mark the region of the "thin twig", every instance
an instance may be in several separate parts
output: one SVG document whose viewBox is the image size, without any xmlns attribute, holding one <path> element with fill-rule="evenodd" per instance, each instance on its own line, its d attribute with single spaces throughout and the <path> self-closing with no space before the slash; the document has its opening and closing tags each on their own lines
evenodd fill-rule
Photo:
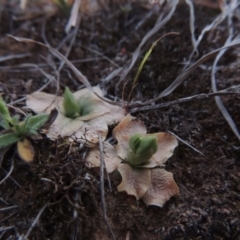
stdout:
<svg viewBox="0 0 240 240">
<path fill-rule="evenodd" d="M 196 42 L 193 50 L 191 54 L 190 55 L 188 62 L 185 66 L 184 69 L 186 69 L 189 65 L 191 62 L 193 56 L 196 51 L 197 53 L 197 49 L 205 34 L 207 32 L 215 28 L 219 25 L 225 20 L 227 16 L 231 15 L 233 12 L 233 11 L 230 6 L 229 8 L 226 4 L 226 7 L 221 10 L 223 10 L 221 14 L 217 16 L 217 18 L 210 24 L 204 27 L 199 36 Z M 239 2 L 236 7 L 240 4 L 240 2 Z"/>
<path fill-rule="evenodd" d="M 9 108 L 11 108 L 25 116 L 26 116 L 26 113 L 24 112 L 19 108 L 15 107 L 11 105 L 12 103 L 8 104 L 5 105 Z"/>
<path fill-rule="evenodd" d="M 16 72 L 22 72 L 27 70 L 28 71 L 38 71 L 38 69 L 30 67 L 28 67 L 23 64 L 18 64 L 20 65 L 3 66 L 0 66 L 0 70 L 2 71 L 9 72 L 7 71 Z M 104 57 L 100 58 L 91 58 L 81 59 L 71 60 L 71 62 L 72 64 L 77 63 L 84 63 L 88 62 L 99 61 L 104 59 Z M 45 68 L 50 68 L 49 64 L 44 63 L 40 63 L 39 65 L 38 63 L 38 67 Z M 54 63 L 57 65 L 60 65 L 62 61 Z M 17 69 L 12 69 L 15 68 Z"/>
<path fill-rule="evenodd" d="M 70 17 L 67 24 L 65 28 L 65 32 L 68 33 L 69 33 L 69 32 L 71 28 L 71 27 L 75 27 L 77 22 L 77 19 L 80 14 L 80 11 L 79 11 L 81 4 L 81 0 L 75 0 L 72 6 L 71 10 Z"/>
<path fill-rule="evenodd" d="M 124 104 L 120 103 L 111 101 L 103 97 L 99 96 L 99 94 L 95 92 L 93 88 L 88 80 L 85 75 L 82 74 L 67 58 L 58 51 L 55 49 L 40 42 L 30 39 L 16 37 L 9 35 L 8 36 L 10 37 L 16 40 L 16 41 L 23 42 L 34 43 L 45 47 L 49 49 L 49 50 L 52 54 L 60 59 L 65 62 L 66 65 L 72 70 L 79 80 L 79 81 L 83 83 L 83 85 L 91 91 L 98 97 L 102 100 L 106 102 L 110 103 L 114 105 L 122 106 Z"/>
<path fill-rule="evenodd" d="M 48 204 L 48 201 L 42 208 L 39 212 L 34 220 L 31 225 L 26 234 L 22 237 L 21 236 L 19 240 L 23 240 L 28 239 L 29 236 L 31 232 L 35 226 L 38 222 L 41 216 L 46 208 Z"/>
<path fill-rule="evenodd" d="M 240 140 L 240 135 L 235 123 L 234 122 L 232 118 L 223 104 L 220 97 L 216 95 L 215 100 L 216 104 L 220 111 L 237 138 Z M 217 86 L 216 81 L 215 74 L 217 70 L 216 69 L 217 64 L 221 57 L 223 56 L 227 49 L 224 49 L 220 51 L 216 57 L 212 68 L 211 79 L 213 93 L 217 91 Z M 224 46 L 230 43 L 233 35 L 232 22 L 232 16 L 229 16 L 228 21 L 229 32 L 229 36 Z"/>
<path fill-rule="evenodd" d="M 0 227 L 0 232 L 10 230 L 14 228 L 14 226 L 11 226 L 7 227 Z"/>
<path fill-rule="evenodd" d="M 9 176 L 9 180 L 13 181 L 17 186 L 18 188 L 22 188 L 22 187 L 13 177 Z M 0 168 L 6 173 L 7 175 L 7 172 L 4 168 Z"/>
<path fill-rule="evenodd" d="M 120 78 L 117 84 L 116 83 L 116 87 L 117 89 L 120 83 L 124 80 L 133 67 L 137 60 L 141 52 L 142 47 L 144 46 L 146 42 L 164 26 L 171 18 L 174 12 L 179 1 L 180 0 L 174 0 L 169 3 L 168 2 L 166 7 L 170 9 L 170 10 L 167 15 L 163 18 L 164 13 L 160 15 L 156 21 L 156 22 L 153 28 L 149 31 L 146 34 L 143 38 L 141 42 L 136 49 L 132 55 L 132 58 L 122 67 L 116 69 L 107 76 L 102 82 L 106 83 L 110 81 L 115 77 L 120 74 Z"/>
<path fill-rule="evenodd" d="M 194 8 L 193 4 L 191 0 L 185 0 L 185 2 L 186 2 L 190 9 L 190 27 L 191 37 L 193 48 L 193 52 L 195 52 L 196 51 L 197 53 L 197 44 L 195 36 L 195 30 L 194 23 L 195 21 Z"/>
<path fill-rule="evenodd" d="M 100 180 L 101 200 L 102 206 L 103 216 L 108 228 L 109 232 L 111 233 L 112 239 L 116 239 L 114 234 L 112 230 L 108 221 L 107 214 L 105 198 L 104 183 L 104 160 L 103 149 L 102 138 L 100 133 L 98 133 L 99 144 L 100 158 Z"/>
<path fill-rule="evenodd" d="M 14 162 L 12 157 L 11 162 L 11 167 L 9 171 L 5 177 L 0 181 L 0 185 L 10 176 L 14 168 Z"/>
<path fill-rule="evenodd" d="M 10 37 L 16 40 L 16 41 L 23 42 L 38 44 L 38 45 L 46 47 L 51 53 L 62 61 L 64 61 L 72 70 L 76 75 L 78 77 L 79 81 L 83 83 L 87 89 L 88 88 L 90 91 L 94 92 L 94 91 L 91 85 L 86 77 L 68 60 L 65 56 L 55 49 L 42 43 L 31 39 L 16 37 L 9 35 L 8 36 Z"/>
<path fill-rule="evenodd" d="M 70 32 L 70 36 L 71 35 L 73 35 L 70 42 L 68 49 L 65 55 L 65 56 L 67 59 L 69 55 L 71 51 L 71 50 L 76 38 L 80 24 L 81 18 L 79 13 L 77 20 L 77 22 L 75 28 L 76 29 L 74 29 L 72 34 Z M 62 61 L 58 69 L 58 71 L 59 73 L 65 64 L 65 61 Z"/>
<path fill-rule="evenodd" d="M 195 148 L 185 141 L 175 134 L 173 132 L 169 131 L 168 130 L 169 133 L 176 137 L 179 141 L 183 143 L 195 151 L 203 156 L 205 155 L 200 151 Z"/>
<path fill-rule="evenodd" d="M 8 61 L 9 60 L 23 58 L 31 56 L 29 53 L 24 53 L 26 54 L 13 54 L 5 56 L 0 57 L 0 62 Z"/>
<path fill-rule="evenodd" d="M 219 52 L 224 49 L 225 49 L 238 45 L 240 45 L 240 38 L 236 38 L 228 44 L 222 47 L 208 53 L 203 56 L 188 68 L 182 71 L 176 79 L 162 92 L 161 92 L 157 98 L 147 101 L 148 104 L 156 101 L 170 94 L 192 73 L 199 65 L 213 57 Z"/>
<path fill-rule="evenodd" d="M 204 93 L 196 95 L 183 98 L 175 100 L 168 102 L 152 105 L 140 107 L 137 107 L 130 110 L 130 113 L 132 113 L 147 110 L 152 110 L 161 108 L 166 107 L 168 107 L 173 105 L 180 104 L 191 101 L 197 99 L 207 99 L 211 97 L 223 95 L 231 95 L 240 94 L 240 92 L 226 92 L 225 90 L 217 92 L 208 94 Z"/>
<path fill-rule="evenodd" d="M 82 48 L 87 50 L 98 55 L 99 56 L 100 56 L 104 59 L 111 63 L 113 65 L 119 68 L 120 66 L 112 60 L 102 53 L 94 49 L 84 46 L 82 46 Z"/>
<path fill-rule="evenodd" d="M 24 64 L 22 64 L 22 66 L 33 67 L 40 71 L 49 81 L 37 90 L 36 92 L 41 91 L 47 87 L 52 81 L 57 81 L 53 76 L 47 73 L 37 65 L 36 64 L 26 63 Z M 24 98 L 21 98 L 17 100 L 10 103 L 10 105 L 12 105 L 20 102 L 25 100 L 26 98 L 27 97 L 22 97 Z"/>
<path fill-rule="evenodd" d="M 116 88 L 119 86 L 122 81 L 126 79 L 126 77 L 133 67 L 137 60 L 140 54 L 142 48 L 147 41 L 155 34 L 170 20 L 172 16 L 175 11 L 177 5 L 179 1 L 180 0 L 173 0 L 167 3 L 170 10 L 168 14 L 162 20 L 162 16 L 160 15 L 157 20 L 155 26 L 146 34 L 137 48 L 134 52 L 132 56 L 132 58 L 130 64 L 125 66 L 122 71 L 121 74 L 120 78 L 117 84 L 116 83 Z"/>
<path fill-rule="evenodd" d="M 3 208 L 0 208 L 0 212 L 4 212 L 7 211 L 18 208 L 20 207 L 17 205 L 14 206 L 7 207 Z"/>
</svg>

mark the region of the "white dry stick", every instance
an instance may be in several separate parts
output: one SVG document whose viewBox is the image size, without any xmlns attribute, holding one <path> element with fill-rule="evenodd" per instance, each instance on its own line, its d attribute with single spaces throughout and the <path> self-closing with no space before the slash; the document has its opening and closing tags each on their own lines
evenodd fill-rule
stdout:
<svg viewBox="0 0 240 240">
<path fill-rule="evenodd" d="M 44 80 L 48 79 L 50 80 L 35 92 L 41 91 L 47 87 L 52 81 L 58 81 L 53 76 L 47 73 L 37 65 L 35 64 L 30 63 L 26 63 L 21 65 L 24 67 L 33 67 L 35 68 L 43 74 L 43 75 L 47 78 L 43 80 L 46 81 Z M 25 100 L 27 98 L 25 97 L 22 98 L 17 100 L 10 103 L 10 105 L 12 105 L 20 102 Z"/>
<path fill-rule="evenodd" d="M 71 27 L 75 27 L 77 22 L 78 16 L 80 13 L 81 0 L 75 0 L 72 6 L 70 17 L 67 24 L 65 28 L 65 32 L 68 33 L 69 33 L 69 32 L 71 28 Z"/>
<path fill-rule="evenodd" d="M 239 45 L 240 45 L 240 38 L 237 38 L 222 47 L 215 50 L 205 55 L 198 60 L 188 68 L 187 69 L 182 71 L 179 75 L 164 91 L 160 93 L 158 97 L 149 101 L 147 101 L 148 104 L 156 101 L 172 93 L 193 71 L 201 64 L 214 56 L 219 52 L 224 49 L 227 49 L 234 46 Z"/>
<path fill-rule="evenodd" d="M 194 8 L 193 4 L 191 0 L 185 0 L 190 9 L 190 27 L 191 37 L 193 48 L 193 52 L 195 52 L 196 51 L 197 53 L 197 44 L 195 36 L 195 28 L 194 23 L 195 21 Z"/>
<path fill-rule="evenodd" d="M 0 208 L 0 212 L 4 212 L 7 211 L 18 208 L 20 207 L 17 205 L 13 205 L 15 206 L 12 206 L 4 208 Z"/>
<path fill-rule="evenodd" d="M 11 161 L 11 167 L 9 171 L 5 177 L 0 181 L 0 186 L 9 176 L 10 178 L 10 176 L 13 171 L 14 167 L 14 162 L 12 158 Z"/>
<path fill-rule="evenodd" d="M 102 206 L 103 216 L 108 228 L 109 232 L 111 233 L 112 239 L 116 239 L 114 234 L 111 228 L 107 218 L 106 204 L 105 199 L 104 182 L 104 160 L 103 149 L 102 138 L 100 133 L 98 133 L 99 143 L 100 161 L 100 182 L 101 198 Z"/>
<path fill-rule="evenodd" d="M 102 100 L 111 104 L 120 106 L 124 105 L 122 103 L 118 102 L 111 101 L 105 98 L 98 95 L 98 93 L 96 93 L 86 77 L 86 76 L 81 73 L 68 59 L 57 50 L 40 42 L 30 39 L 18 37 L 15 37 L 11 35 L 7 35 L 17 41 L 21 42 L 34 43 L 45 47 L 48 48 L 51 53 L 56 57 L 65 62 L 65 63 L 74 73 L 80 82 L 87 88 L 91 91 L 98 97 Z"/>
<path fill-rule="evenodd" d="M 24 58 L 32 55 L 28 53 L 24 53 L 22 54 L 12 54 L 5 56 L 1 56 L 0 58 L 0 62 L 9 61 L 7 60 L 17 59 Z"/>
<path fill-rule="evenodd" d="M 130 231 L 127 231 L 126 237 L 125 240 L 130 240 Z"/>
<path fill-rule="evenodd" d="M 131 105 L 129 106 L 134 106 L 139 105 L 143 107 L 136 107 L 131 109 L 130 112 L 131 113 L 148 110 L 152 110 L 161 108 L 168 107 L 173 105 L 180 104 L 191 101 L 196 99 L 200 100 L 203 99 L 207 99 L 211 97 L 225 95 L 235 95 L 240 94 L 240 86 L 238 85 L 220 91 L 208 94 L 204 93 L 201 93 L 196 95 L 190 96 L 183 98 L 175 100 L 168 102 L 161 103 L 159 104 L 143 106 L 139 103 L 134 103 Z M 232 89 L 234 91 L 232 92 L 227 92 Z"/>
<path fill-rule="evenodd" d="M 222 9 L 222 13 L 216 17 L 216 19 L 210 24 L 204 27 L 197 39 L 195 46 L 191 54 L 190 55 L 188 63 L 184 68 L 185 69 L 188 67 L 191 62 L 193 56 L 196 51 L 197 53 L 197 49 L 205 34 L 206 33 L 211 30 L 215 28 L 225 20 L 229 15 L 233 14 L 233 11 L 238 7 L 240 3 L 240 2 L 236 3 L 235 4 L 236 0 L 234 0 L 234 3 L 230 6 L 226 5 L 225 8 Z M 235 9 L 233 9 L 232 5 L 234 5 L 234 7 Z"/>
<path fill-rule="evenodd" d="M 80 15 L 77 15 L 77 17 L 74 32 L 73 30 L 73 34 L 68 34 L 71 35 L 71 40 L 69 44 L 69 46 L 66 52 L 65 56 L 67 59 L 72 49 L 72 47 L 75 41 L 79 28 L 81 19 Z M 58 72 L 59 74 L 61 70 L 65 64 L 65 60 L 64 62 L 63 60 L 58 68 Z"/>
<path fill-rule="evenodd" d="M 23 11 L 24 10 L 26 9 L 27 1 L 28 0 L 20 0 L 20 7 Z"/>
<path fill-rule="evenodd" d="M 179 1 L 180 0 L 173 0 L 167 3 L 168 4 L 169 4 L 170 11 L 165 18 L 162 19 L 162 15 L 158 18 L 154 27 L 146 34 L 137 48 L 133 54 L 131 62 L 129 66 L 125 66 L 122 71 L 121 76 L 117 84 L 116 83 L 116 88 L 118 87 L 123 80 L 125 80 L 126 77 L 133 67 L 137 60 L 140 54 L 142 48 L 145 43 L 155 34 L 170 20 L 172 16 L 175 11 L 177 5 Z"/>
<path fill-rule="evenodd" d="M 94 92 L 94 91 L 91 85 L 86 77 L 63 55 L 57 50 L 40 42 L 30 39 L 27 38 L 15 37 L 11 35 L 7 35 L 10 37 L 16 40 L 16 41 L 23 42 L 32 43 L 40 45 L 45 47 L 49 49 L 49 50 L 54 56 L 58 58 L 62 61 L 64 61 L 67 66 L 73 71 L 78 78 L 80 82 L 82 82 L 85 86 L 87 88 L 91 91 Z"/>
<path fill-rule="evenodd" d="M 125 80 L 126 77 L 136 62 L 138 58 L 142 48 L 147 41 L 156 33 L 170 20 L 172 16 L 175 11 L 177 5 L 179 1 L 180 0 L 173 0 L 169 2 L 167 6 L 168 7 L 170 8 L 170 11 L 165 18 L 163 18 L 163 14 L 160 15 L 157 20 L 154 27 L 146 34 L 139 45 L 134 52 L 132 56 L 132 59 L 123 67 L 116 69 L 107 76 L 103 81 L 105 83 L 109 82 L 110 81 L 115 77 L 120 74 L 122 74 L 121 75 L 120 79 L 116 85 L 116 89 L 122 81 Z"/>
<path fill-rule="evenodd" d="M 183 143 L 195 151 L 203 156 L 205 155 L 200 151 L 195 148 L 185 141 L 175 134 L 173 132 L 169 131 L 168 130 L 169 133 L 176 137 L 179 141 Z"/>
<path fill-rule="evenodd" d="M 48 204 L 48 201 L 39 212 L 36 217 L 32 223 L 30 227 L 25 235 L 19 238 L 19 240 L 27 240 L 31 232 L 35 226 L 38 222 L 41 216 L 46 208 Z"/>
<path fill-rule="evenodd" d="M 215 100 L 216 104 L 221 112 L 223 116 L 228 123 L 238 140 L 240 140 L 240 135 L 235 123 L 225 107 L 222 102 L 220 96 L 215 96 Z M 216 92 L 217 90 L 217 86 L 216 82 L 215 73 L 217 72 L 216 67 L 221 57 L 223 56 L 227 49 L 224 49 L 220 51 L 216 57 L 212 67 L 211 80 L 212 88 L 213 92 Z M 229 17 L 229 36 L 225 44 L 226 46 L 230 42 L 232 38 L 233 30 L 231 24 L 231 17 Z"/>
</svg>

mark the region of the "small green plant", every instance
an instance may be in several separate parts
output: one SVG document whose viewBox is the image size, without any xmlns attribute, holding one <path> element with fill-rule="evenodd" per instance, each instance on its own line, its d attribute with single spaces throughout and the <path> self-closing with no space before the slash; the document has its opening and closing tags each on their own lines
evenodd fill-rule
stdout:
<svg viewBox="0 0 240 240">
<path fill-rule="evenodd" d="M 15 143 L 17 143 L 18 152 L 21 158 L 26 161 L 32 161 L 34 156 L 34 151 L 30 141 L 25 138 L 33 135 L 36 135 L 38 130 L 47 122 L 49 118 L 49 114 L 41 114 L 33 116 L 28 114 L 24 120 L 25 121 L 19 121 L 19 115 L 12 117 L 11 116 L 7 107 L 5 103 L 1 97 L 0 100 L 0 126 L 4 129 L 0 135 L 0 148 L 4 148 L 9 146 Z"/>
<path fill-rule="evenodd" d="M 113 136 L 117 141 L 117 145 L 113 146 L 108 142 L 103 142 L 104 163 L 107 171 L 112 178 L 119 176 L 114 180 L 118 180 L 120 174 L 122 182 L 117 187 L 119 192 L 125 192 L 130 195 L 135 196 L 137 200 L 142 199 L 146 205 L 153 205 L 161 207 L 173 196 L 179 194 L 179 189 L 173 177 L 173 174 L 163 169 L 164 165 L 168 158 L 172 156 L 175 148 L 178 144 L 177 139 L 172 135 L 166 132 L 160 132 L 147 134 L 146 126 L 139 120 L 129 114 L 113 129 Z M 101 154 L 98 145 L 89 152 L 86 158 L 89 168 L 98 168 L 102 165 L 98 154 Z"/>
<path fill-rule="evenodd" d="M 158 148 L 158 143 L 157 136 L 153 135 L 134 134 L 134 135 L 130 137 L 129 142 L 130 151 L 128 152 L 126 161 L 133 167 L 136 166 L 140 166 L 148 163 L 152 156 L 157 152 Z"/>
<path fill-rule="evenodd" d="M 65 111 L 65 115 L 68 117 L 73 119 L 80 116 L 81 114 L 81 109 L 80 105 L 77 100 L 73 94 L 69 89 L 68 87 L 65 88 L 64 97 L 63 106 Z"/>
<path fill-rule="evenodd" d="M 55 95 L 42 92 L 35 92 L 27 96 L 26 106 L 37 113 L 50 113 L 51 110 L 55 108 L 58 112 L 56 119 L 52 122 L 51 126 L 47 129 L 46 134 L 50 139 L 58 139 L 59 136 L 63 138 L 68 136 L 70 141 L 74 140 L 88 145 L 94 147 L 99 140 L 98 133 L 101 133 L 103 139 L 105 139 L 107 135 L 109 126 L 121 121 L 125 115 L 124 109 L 115 105 L 112 105 L 102 100 L 103 94 L 102 90 L 98 87 L 93 87 L 94 92 L 93 92 L 86 88 L 73 92 L 66 86 L 63 96 L 55 96 Z"/>
</svg>

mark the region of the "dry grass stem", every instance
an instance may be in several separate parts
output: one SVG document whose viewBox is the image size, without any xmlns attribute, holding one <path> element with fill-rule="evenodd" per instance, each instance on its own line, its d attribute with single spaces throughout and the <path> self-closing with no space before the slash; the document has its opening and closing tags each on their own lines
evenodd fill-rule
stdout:
<svg viewBox="0 0 240 240">
<path fill-rule="evenodd" d="M 113 239 L 115 240 L 116 238 L 110 225 L 108 220 L 106 206 L 105 198 L 104 181 L 104 164 L 105 166 L 104 160 L 103 147 L 101 134 L 98 133 L 99 143 L 100 161 L 100 183 L 101 197 L 102 209 L 104 220 L 106 223 L 109 231 Z"/>
<path fill-rule="evenodd" d="M 192 149 L 196 152 L 202 155 L 203 156 L 205 155 L 200 151 L 192 146 L 181 138 L 172 132 L 171 131 L 167 131 L 174 136 L 181 142 Z"/>
<path fill-rule="evenodd" d="M 25 235 L 20 237 L 18 240 L 27 240 L 34 227 L 37 225 L 35 224 L 38 224 L 40 218 L 44 211 L 48 205 L 48 201 L 42 208 L 39 212 L 36 217 L 32 223 L 30 227 Z"/>
<path fill-rule="evenodd" d="M 61 60 L 65 62 L 68 66 L 69 67 L 71 68 L 78 78 L 80 82 L 82 82 L 85 86 L 85 87 L 89 89 L 89 90 L 94 92 L 92 87 L 88 80 L 73 64 L 63 55 L 58 51 L 55 49 L 40 42 L 35 41 L 31 39 L 15 37 L 10 35 L 8 36 L 20 42 L 32 43 L 40 45 L 45 47 L 49 49 L 52 54 L 57 57 Z"/>
<path fill-rule="evenodd" d="M 0 57 L 0 62 L 2 62 L 15 59 L 19 59 L 31 56 L 31 54 L 27 53 L 23 53 L 25 54 L 13 54 L 5 56 Z"/>
<path fill-rule="evenodd" d="M 217 106 L 221 112 L 223 116 L 227 122 L 237 138 L 240 140 L 240 135 L 235 123 L 232 118 L 223 104 L 221 99 L 220 96 L 215 96 L 215 101 Z M 214 93 L 217 92 L 217 88 L 216 79 L 215 75 L 217 71 L 216 69 L 218 62 L 222 56 L 223 56 L 227 49 L 224 49 L 220 51 L 216 57 L 212 68 L 211 79 L 212 89 Z M 231 18 L 229 18 L 229 36 L 225 44 L 226 46 L 230 42 L 232 38 L 233 30 L 231 26 Z"/>
<path fill-rule="evenodd" d="M 71 11 L 70 17 L 67 24 L 65 28 L 65 32 L 68 33 L 69 33 L 69 32 L 71 28 L 76 26 L 80 13 L 80 10 L 79 12 L 81 5 L 81 0 L 75 0 L 72 6 Z"/>
<path fill-rule="evenodd" d="M 14 167 L 14 162 L 12 158 L 11 160 L 11 166 L 9 171 L 4 178 L 0 181 L 0 185 L 3 183 L 9 178 L 13 171 Z"/>
<path fill-rule="evenodd" d="M 120 78 L 116 85 L 117 89 L 121 83 L 132 69 L 134 65 L 139 57 L 142 48 L 146 42 L 164 26 L 171 18 L 175 10 L 178 3 L 178 0 L 174 0 L 169 3 L 170 2 L 168 2 L 166 7 L 169 11 L 167 15 L 163 18 L 164 13 L 161 14 L 156 21 L 155 25 L 143 38 L 141 42 L 137 48 L 134 52 L 131 60 L 123 67 L 116 69 L 111 73 L 103 80 L 105 83 L 110 81 L 115 77 L 120 74 Z"/>
<path fill-rule="evenodd" d="M 173 105 L 180 104 L 194 100 L 208 99 L 208 98 L 217 96 L 226 95 L 236 95 L 240 94 L 240 90 L 239 88 L 240 86 L 234 86 L 236 87 L 231 87 L 231 89 L 235 88 L 236 90 L 233 92 L 227 92 L 226 90 L 222 90 L 217 92 L 208 94 L 204 93 L 191 96 L 175 100 L 168 102 L 157 104 L 140 107 L 138 107 L 130 109 L 130 113 L 132 113 L 147 110 L 152 110 L 161 108 L 166 107 L 172 106 Z M 134 106 L 134 105 L 135 104 L 131 105 Z M 137 105 L 136 103 L 135 106 Z"/>
</svg>

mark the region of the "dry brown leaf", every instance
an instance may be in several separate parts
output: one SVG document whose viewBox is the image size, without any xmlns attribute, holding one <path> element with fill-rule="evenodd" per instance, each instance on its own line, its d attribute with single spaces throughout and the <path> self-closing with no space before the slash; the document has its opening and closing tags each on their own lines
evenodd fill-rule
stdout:
<svg viewBox="0 0 240 240">
<path fill-rule="evenodd" d="M 75 133 L 83 126 L 84 122 L 78 118 L 73 119 L 65 117 L 60 111 L 56 119 L 53 124 L 52 124 L 48 130 L 47 135 L 50 139 L 56 139 L 60 136 L 63 137 L 67 137 L 71 136 Z"/>
<path fill-rule="evenodd" d="M 111 144 L 107 142 L 103 142 L 103 148 L 105 165 L 108 173 L 111 173 L 115 171 L 118 167 L 118 166 L 121 162 L 120 158 L 116 155 L 116 153 L 115 149 Z M 95 148 L 90 151 L 86 159 L 86 163 L 87 162 L 89 167 L 100 167 L 100 154 L 98 146 L 95 147 Z"/>
<path fill-rule="evenodd" d="M 163 166 L 164 163 L 173 155 L 174 149 L 178 146 L 178 142 L 176 138 L 172 135 L 166 132 L 159 132 L 161 133 L 149 134 L 150 135 L 154 135 L 158 137 L 158 148 L 157 152 L 153 155 L 149 163 L 149 164 L 142 166 L 145 167 L 150 168 L 158 166 Z"/>
<path fill-rule="evenodd" d="M 105 139 L 107 135 L 108 131 L 108 126 L 106 122 L 103 117 L 104 116 L 101 116 L 97 118 L 89 121 L 88 122 L 84 122 L 80 129 L 73 134 L 72 137 L 73 140 L 80 141 L 81 138 L 83 143 L 84 142 L 89 146 L 95 146 L 99 139 L 98 138 L 98 133 L 100 133 L 103 139 Z"/>
<path fill-rule="evenodd" d="M 117 188 L 119 192 L 125 191 L 127 194 L 135 196 L 138 201 L 145 194 L 149 187 L 151 179 L 151 176 L 150 171 L 152 170 L 146 169 L 132 168 L 130 165 L 126 164 L 121 164 L 118 166 L 118 170 L 122 177 L 122 181 L 120 185 Z"/>
<path fill-rule="evenodd" d="M 32 94 L 27 96 L 26 104 L 28 108 L 32 109 L 34 112 L 39 113 L 50 113 L 52 109 L 54 109 L 58 103 L 61 99 L 61 98 L 54 95 L 42 92 L 35 92 Z"/>
<path fill-rule="evenodd" d="M 142 199 L 146 205 L 155 205 L 161 207 L 173 196 L 177 194 L 179 194 L 179 189 L 176 183 L 173 178 L 173 174 L 170 172 L 165 171 L 167 170 L 156 168 L 158 169 L 152 169 L 151 172 L 151 183 L 147 191 L 143 197 Z"/>
</svg>

